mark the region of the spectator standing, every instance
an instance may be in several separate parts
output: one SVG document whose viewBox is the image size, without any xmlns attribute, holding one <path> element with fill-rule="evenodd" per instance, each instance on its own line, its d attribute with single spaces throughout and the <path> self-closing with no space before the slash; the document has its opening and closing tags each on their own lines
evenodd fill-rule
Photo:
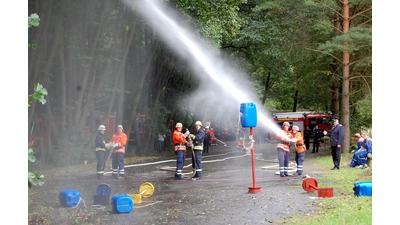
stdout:
<svg viewBox="0 0 400 225">
<path fill-rule="evenodd" d="M 161 154 L 164 148 L 165 135 L 163 134 L 161 133 L 163 132 L 159 132 L 158 137 L 158 141 L 159 153 Z"/>
<path fill-rule="evenodd" d="M 208 153 L 209 152 L 209 148 L 211 140 L 211 137 L 209 131 L 209 126 L 206 126 L 204 132 L 205 132 L 204 145 L 204 153 Z"/>
<path fill-rule="evenodd" d="M 123 126 L 118 124 L 117 129 L 117 130 L 113 135 L 110 142 L 114 143 L 112 158 L 112 177 L 118 179 L 124 179 L 125 175 L 124 166 L 124 162 L 125 146 L 127 142 L 128 138 L 126 134 L 123 131 Z"/>
<path fill-rule="evenodd" d="M 321 129 L 319 129 L 318 125 L 316 125 L 313 132 L 313 148 L 312 153 L 318 153 L 319 145 L 321 141 L 322 134 Z"/>
<path fill-rule="evenodd" d="M 335 117 L 333 117 L 333 125 L 329 134 L 327 131 L 322 132 L 325 133 L 323 134 L 330 137 L 330 141 L 332 158 L 334 165 L 334 167 L 330 170 L 339 170 L 340 168 L 341 152 L 341 148 L 343 143 L 344 133 L 344 128 L 339 122 L 339 118 Z"/>
<path fill-rule="evenodd" d="M 308 150 L 310 146 L 310 141 L 311 133 L 312 133 L 310 128 L 308 126 L 305 133 L 305 139 L 304 143 L 305 141 L 306 150 Z"/>
</svg>

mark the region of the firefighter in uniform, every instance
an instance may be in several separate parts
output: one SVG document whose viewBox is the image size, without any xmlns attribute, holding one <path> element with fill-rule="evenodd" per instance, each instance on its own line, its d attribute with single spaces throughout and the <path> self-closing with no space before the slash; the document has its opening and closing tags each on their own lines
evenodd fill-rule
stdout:
<svg viewBox="0 0 400 225">
<path fill-rule="evenodd" d="M 295 144 L 296 148 L 296 154 L 295 159 L 297 166 L 297 170 L 296 174 L 298 175 L 302 175 L 303 169 L 303 165 L 305 157 L 305 153 L 306 149 L 303 138 L 302 134 L 299 131 L 299 127 L 297 126 L 293 126 L 292 129 L 292 135 L 295 141 L 296 140 L 297 140 Z"/>
<path fill-rule="evenodd" d="M 330 141 L 332 158 L 334 165 L 334 167 L 330 170 L 339 170 L 340 168 L 341 154 L 341 147 L 343 143 L 344 135 L 344 128 L 339 122 L 339 118 L 335 117 L 332 118 L 333 124 L 333 125 L 329 134 L 327 131 L 323 131 L 323 134 L 330 137 Z"/>
<path fill-rule="evenodd" d="M 202 163 L 201 165 L 202 160 L 203 144 L 205 136 L 205 133 L 203 129 L 201 129 L 202 125 L 201 121 L 196 121 L 195 124 L 196 133 L 195 134 L 190 136 L 193 141 L 194 145 L 192 155 L 193 155 L 192 160 L 192 164 L 194 175 L 191 180 L 200 180 L 202 177 Z"/>
<path fill-rule="evenodd" d="M 107 144 L 105 143 L 104 134 L 106 130 L 106 128 L 104 125 L 100 125 L 98 128 L 98 132 L 95 139 L 96 152 L 97 164 L 97 179 L 104 179 L 105 162 L 105 158 L 106 154 Z"/>
<path fill-rule="evenodd" d="M 126 134 L 123 131 L 123 126 L 118 124 L 117 128 L 117 132 L 114 133 L 112 137 L 110 142 L 114 143 L 112 158 L 112 177 L 118 179 L 124 179 L 125 175 L 124 166 L 124 162 L 125 146 L 127 142 L 128 138 Z M 119 172 L 119 177 L 118 175 Z"/>
<path fill-rule="evenodd" d="M 175 127 L 175 129 L 173 133 L 173 137 L 174 149 L 176 154 L 177 160 L 177 166 L 175 175 L 175 179 L 179 180 L 183 180 L 184 178 L 182 172 L 182 171 L 184 164 L 186 151 L 186 147 L 188 144 L 186 138 L 189 134 L 188 130 L 184 135 L 182 132 L 182 123 L 178 122 Z"/>
<path fill-rule="evenodd" d="M 313 132 L 314 136 L 313 143 L 313 148 L 312 153 L 318 153 L 319 146 L 321 141 L 321 137 L 324 136 L 321 134 L 323 134 L 321 130 L 318 126 L 319 125 L 316 125 Z"/>
<path fill-rule="evenodd" d="M 279 142 L 277 146 L 279 165 L 280 178 L 281 177 L 289 176 L 288 175 L 288 166 L 290 158 L 290 149 L 289 145 L 292 138 L 291 132 L 289 130 L 290 125 L 289 122 L 284 122 L 282 126 L 283 129 L 282 132 L 277 135 L 276 138 Z"/>
<path fill-rule="evenodd" d="M 311 130 L 308 126 L 305 133 L 305 139 L 304 143 L 305 141 L 306 150 L 308 150 L 310 146 L 310 139 L 312 131 Z"/>
</svg>

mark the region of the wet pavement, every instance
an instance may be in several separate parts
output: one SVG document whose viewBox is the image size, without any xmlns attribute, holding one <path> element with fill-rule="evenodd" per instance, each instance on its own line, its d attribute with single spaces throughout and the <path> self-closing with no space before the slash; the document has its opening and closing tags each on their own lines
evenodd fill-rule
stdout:
<svg viewBox="0 0 400 225">
<path fill-rule="evenodd" d="M 291 176 L 282 178 L 276 174 L 278 169 L 276 143 L 256 144 L 254 148 L 254 180 L 252 166 L 252 153 L 238 150 L 231 141 L 227 146 L 220 145 L 211 147 L 209 153 L 204 153 L 202 160 L 203 178 L 199 180 L 174 180 L 176 162 L 171 153 L 171 160 L 166 160 L 125 166 L 126 178 L 122 180 L 107 179 L 98 181 L 90 170 L 87 175 L 75 177 L 51 179 L 45 185 L 54 187 L 51 194 L 56 195 L 42 203 L 53 205 L 55 209 L 60 208 L 57 190 L 72 189 L 79 190 L 83 204 L 78 205 L 77 208 L 85 207 L 88 212 L 93 211 L 103 216 L 95 221 L 101 221 L 101 224 L 274 224 L 274 220 L 297 214 L 307 215 L 316 209 L 314 205 L 304 203 L 314 201 L 310 199 L 317 194 L 305 192 L 302 187 L 303 176 Z M 111 196 L 126 194 L 139 194 L 139 187 L 145 182 L 150 182 L 154 187 L 154 192 L 151 196 L 142 198 L 142 204 L 135 204 L 131 212 L 123 214 L 116 214 L 111 212 L 111 207 L 100 207 L 93 205 L 93 197 L 96 193 L 96 188 L 101 184 L 107 184 L 111 189 Z M 191 157 L 188 153 L 185 163 L 184 172 L 186 177 L 192 177 Z M 311 175 L 319 171 L 307 171 L 307 155 L 304 167 L 305 172 Z M 294 154 L 292 150 L 290 166 L 294 166 Z M 260 190 L 256 193 L 250 193 L 250 190 Z M 110 171 L 104 176 L 111 177 Z M 307 154 L 313 157 L 316 154 Z"/>
</svg>

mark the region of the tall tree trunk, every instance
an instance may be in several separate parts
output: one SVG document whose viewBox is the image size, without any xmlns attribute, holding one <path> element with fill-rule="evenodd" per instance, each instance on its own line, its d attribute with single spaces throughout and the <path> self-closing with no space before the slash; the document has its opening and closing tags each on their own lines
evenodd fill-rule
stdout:
<svg viewBox="0 0 400 225">
<path fill-rule="evenodd" d="M 342 82 L 342 96 L 341 119 L 341 123 L 344 127 L 345 132 L 343 144 L 342 148 L 342 152 L 350 152 L 350 115 L 349 106 L 350 108 L 349 93 L 349 82 L 350 72 L 349 68 L 350 58 L 350 54 L 347 52 L 343 52 L 343 66 L 342 77 L 343 75 Z M 350 4 L 349 0 L 343 0 L 342 3 L 343 30 L 343 34 L 346 34 L 349 30 L 350 19 L 349 14 L 349 4 Z M 347 45 L 346 41 L 343 45 Z"/>
<path fill-rule="evenodd" d="M 265 83 L 263 96 L 262 101 L 262 105 L 265 105 L 265 102 L 267 97 L 267 93 L 269 85 L 270 77 L 271 76 L 270 72 L 268 72 L 266 81 Z"/>
<path fill-rule="evenodd" d="M 294 96 L 294 102 L 292 112 L 296 112 L 297 110 L 298 95 L 298 90 L 296 90 Z"/>
<path fill-rule="evenodd" d="M 139 153 L 144 153 L 143 146 L 142 146 L 140 134 L 138 128 L 137 129 L 136 116 L 137 110 L 139 103 L 144 84 L 144 82 L 147 76 L 150 69 L 151 63 L 153 62 L 153 58 L 157 48 L 158 48 L 158 43 L 155 47 L 154 45 L 152 51 L 149 55 L 148 54 L 146 60 L 145 65 L 141 74 L 138 78 L 137 82 L 134 89 L 135 91 L 132 100 L 131 104 L 132 106 L 130 118 L 130 125 L 128 129 L 133 126 L 135 133 L 136 137 L 135 138 L 136 143 Z"/>
</svg>

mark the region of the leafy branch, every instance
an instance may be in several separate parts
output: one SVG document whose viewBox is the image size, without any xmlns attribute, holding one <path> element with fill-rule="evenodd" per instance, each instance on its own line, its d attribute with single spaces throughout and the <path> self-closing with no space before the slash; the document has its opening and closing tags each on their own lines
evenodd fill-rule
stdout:
<svg viewBox="0 0 400 225">
<path fill-rule="evenodd" d="M 34 86 L 34 93 L 30 95 L 28 95 L 28 107 L 30 107 L 32 103 L 32 99 L 34 99 L 44 104 L 46 103 L 46 99 L 44 97 L 48 95 L 48 93 L 46 89 L 39 83 L 35 83 Z M 44 176 L 37 173 L 33 173 L 28 171 L 28 188 L 32 187 L 32 185 L 37 185 L 41 186 L 45 183 L 43 182 L 47 179 Z M 35 27 L 39 25 L 40 17 L 35 13 L 28 17 L 28 28 Z M 36 157 L 34 155 L 34 150 L 30 147 L 28 145 L 28 162 L 34 162 L 36 161 Z M 34 45 L 28 44 L 28 48 L 31 49 L 37 48 L 37 45 Z"/>
</svg>

